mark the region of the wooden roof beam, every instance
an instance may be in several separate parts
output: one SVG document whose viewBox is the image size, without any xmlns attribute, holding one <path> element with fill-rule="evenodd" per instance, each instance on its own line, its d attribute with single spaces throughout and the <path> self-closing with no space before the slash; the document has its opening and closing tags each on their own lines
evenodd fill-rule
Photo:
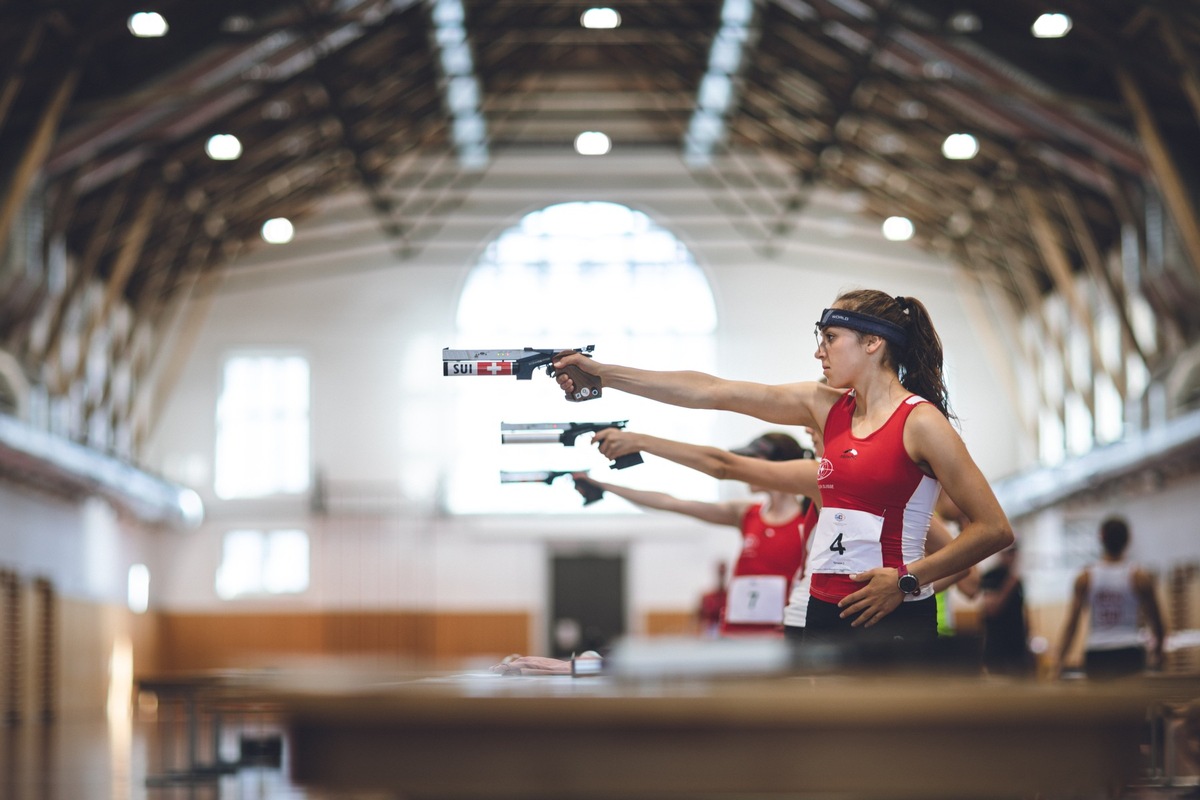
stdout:
<svg viewBox="0 0 1200 800">
<path fill-rule="evenodd" d="M 1151 168 L 1152 176 L 1159 187 L 1180 236 L 1191 266 L 1196 276 L 1200 278 L 1200 232 L 1199 221 L 1188 188 L 1185 184 L 1163 137 L 1144 94 L 1131 74 L 1122 66 L 1116 65 L 1113 70 L 1119 87 L 1133 117 Z"/>
<path fill-rule="evenodd" d="M 11 227 L 21 206 L 25 201 L 35 178 L 44 165 L 53 145 L 59 125 L 80 77 L 83 52 L 80 48 L 62 69 L 55 83 L 55 88 L 46 101 L 22 152 L 18 158 L 13 173 L 8 180 L 6 189 L 0 197 L 0 246 L 7 242 Z"/>
<path fill-rule="evenodd" d="M 1025 185 L 1018 185 L 1015 190 L 1028 215 L 1028 223 L 1042 255 L 1043 262 L 1047 267 L 1057 289 L 1066 302 L 1072 318 L 1084 333 L 1088 341 L 1091 371 L 1093 375 L 1103 372 L 1118 386 L 1123 385 L 1123 381 L 1111 373 L 1100 357 L 1095 328 L 1090 310 L 1079 293 L 1069 261 L 1058 232 L 1035 191 Z M 1090 383 L 1082 394 L 1094 421 L 1095 415 L 1094 391 Z M 1064 362 L 1064 367 L 1068 373 L 1072 372 L 1069 359 Z"/>
<path fill-rule="evenodd" d="M 1124 350 L 1131 350 L 1137 354 L 1143 365 L 1147 365 L 1147 358 L 1136 337 L 1121 288 L 1115 282 L 1088 226 L 1074 194 L 1065 186 L 1059 184 L 1052 190 L 1060 211 L 1067 222 L 1085 266 L 1097 284 L 1105 290 L 1110 302 L 1117 311 L 1121 326 Z M 1118 387 L 1122 395 L 1127 393 L 1123 374 Z"/>
</svg>

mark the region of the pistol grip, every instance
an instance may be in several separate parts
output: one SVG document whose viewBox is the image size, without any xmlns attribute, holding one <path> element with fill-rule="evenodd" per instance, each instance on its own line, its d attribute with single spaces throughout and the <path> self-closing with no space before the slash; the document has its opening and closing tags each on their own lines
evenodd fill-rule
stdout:
<svg viewBox="0 0 1200 800">
<path fill-rule="evenodd" d="M 635 452 L 616 458 L 610 466 L 610 469 L 622 469 L 643 463 L 643 459 L 640 452 Z"/>
<path fill-rule="evenodd" d="M 575 481 L 576 488 L 584 498 L 584 506 L 589 505 L 602 499 L 604 491 L 601 487 L 585 478 L 580 478 Z"/>
<path fill-rule="evenodd" d="M 599 377 L 586 372 L 575 365 L 568 365 L 563 370 L 571 379 L 574 385 L 574 392 L 565 392 L 566 400 L 573 402 L 580 402 L 601 397 L 601 381 Z M 563 351 L 556 356 L 566 355 L 575 351 Z"/>
</svg>

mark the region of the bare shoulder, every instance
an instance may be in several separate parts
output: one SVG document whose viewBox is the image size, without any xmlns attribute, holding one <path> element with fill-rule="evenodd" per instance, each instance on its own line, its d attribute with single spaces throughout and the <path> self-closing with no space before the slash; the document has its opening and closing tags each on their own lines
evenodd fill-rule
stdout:
<svg viewBox="0 0 1200 800">
<path fill-rule="evenodd" d="M 940 455 L 965 456 L 965 445 L 959 432 L 941 412 L 929 402 L 916 404 L 905 423 L 904 438 L 906 448 L 917 462 L 931 463 Z"/>
<path fill-rule="evenodd" d="M 1088 591 L 1090 584 L 1090 574 L 1089 570 L 1085 569 L 1079 572 L 1074 583 L 1074 589 L 1076 593 L 1082 595 Z"/>
<path fill-rule="evenodd" d="M 909 417 L 909 423 L 929 432 L 935 431 L 946 434 L 951 434 L 957 438 L 961 438 L 958 431 L 946 416 L 939 411 L 937 407 L 930 402 L 917 402 Z"/>
<path fill-rule="evenodd" d="M 823 383 L 813 381 L 795 385 L 805 387 L 807 401 L 813 412 L 819 427 L 823 428 L 825 420 L 833 406 L 847 393 L 846 389 L 835 388 Z"/>
<path fill-rule="evenodd" d="M 1133 573 L 1133 581 L 1136 588 L 1143 590 L 1150 590 L 1154 588 L 1155 582 L 1153 574 L 1144 568 L 1139 566 L 1134 568 Z"/>
</svg>

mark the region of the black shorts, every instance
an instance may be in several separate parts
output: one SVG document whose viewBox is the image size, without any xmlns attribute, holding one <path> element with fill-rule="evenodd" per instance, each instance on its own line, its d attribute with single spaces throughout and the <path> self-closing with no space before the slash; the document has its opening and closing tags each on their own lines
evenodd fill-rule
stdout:
<svg viewBox="0 0 1200 800">
<path fill-rule="evenodd" d="M 841 643 L 849 641 L 856 642 L 905 642 L 915 644 L 933 643 L 937 638 L 937 615 L 936 600 L 932 597 L 917 601 L 903 602 L 893 611 L 871 627 L 852 627 L 855 616 L 840 618 L 841 609 L 836 604 L 810 597 L 808 606 L 804 639 L 805 643 L 816 642 Z"/>
<path fill-rule="evenodd" d="M 1085 670 L 1089 679 L 1109 679 L 1137 675 L 1146 669 L 1146 650 L 1140 646 L 1105 650 L 1086 650 L 1085 655 Z"/>
<path fill-rule="evenodd" d="M 809 597 L 806 627 L 786 627 L 784 636 L 794 647 L 793 657 L 795 670 L 807 672 L 884 671 L 911 670 L 927 675 L 931 669 L 950 674 L 978 675 L 980 670 L 979 644 L 976 638 L 963 636 L 939 637 L 937 633 L 937 606 L 935 598 L 905 602 L 871 627 L 851 627 L 853 618 L 841 619 L 838 605 Z"/>
</svg>

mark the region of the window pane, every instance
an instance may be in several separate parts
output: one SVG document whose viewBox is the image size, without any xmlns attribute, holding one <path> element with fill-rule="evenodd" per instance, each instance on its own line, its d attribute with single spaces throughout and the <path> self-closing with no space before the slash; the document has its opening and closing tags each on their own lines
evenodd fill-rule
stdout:
<svg viewBox="0 0 1200 800">
<path fill-rule="evenodd" d="M 258 592 L 262 590 L 261 569 L 264 552 L 263 534 L 259 531 L 249 530 L 234 530 L 227 533 L 224 540 L 222 561 L 216 575 L 216 592 L 221 599 L 229 599 L 245 594 Z"/>
<path fill-rule="evenodd" d="M 1122 437 L 1125 415 L 1124 403 L 1119 393 L 1113 383 L 1105 373 L 1097 376 L 1095 387 L 1096 425 L 1096 435 L 1099 444 L 1108 444 L 1118 441 Z"/>
<path fill-rule="evenodd" d="M 309 479 L 309 373 L 307 361 L 299 356 L 233 356 L 225 364 L 225 377 L 217 409 L 217 428 L 215 490 L 221 498 L 264 496 L 277 493 L 298 493 L 307 490 Z"/>
<path fill-rule="evenodd" d="M 565 203 L 531 213 L 487 248 L 465 283 L 457 314 L 460 347 L 577 347 L 593 343 L 604 349 L 596 356 L 615 363 L 669 364 L 673 368 L 715 372 L 716 306 L 706 277 L 682 242 L 642 213 L 613 203 Z M 710 443 L 714 414 L 697 410 L 682 414 L 675 408 L 617 392 L 596 408 L 567 406 L 558 392 L 467 380 L 454 387 L 457 407 L 452 447 L 459 456 L 446 485 L 446 506 L 453 512 L 573 513 L 632 509 L 615 497 L 584 509 L 568 475 L 547 484 L 500 484 L 499 471 L 596 470 L 599 478 L 625 481 L 590 444 L 591 435 L 582 435 L 574 447 L 520 444 L 494 448 L 500 422 L 629 421 L 629 428 L 691 442 Z M 638 483 L 697 499 L 716 499 L 715 480 L 654 458 L 636 467 Z"/>
<path fill-rule="evenodd" d="M 298 593 L 307 589 L 309 580 L 309 545 L 306 533 L 300 530 L 277 530 L 271 532 L 267 538 L 266 555 L 263 573 L 265 591 L 271 593 Z"/>
<path fill-rule="evenodd" d="M 287 529 L 267 532 L 256 530 L 232 530 L 225 535 L 222 561 L 216 575 L 216 592 L 221 599 L 231 599 L 241 596 L 267 593 L 274 594 L 303 592 L 309 585 L 309 545 L 307 533 L 301 530 Z"/>
</svg>

